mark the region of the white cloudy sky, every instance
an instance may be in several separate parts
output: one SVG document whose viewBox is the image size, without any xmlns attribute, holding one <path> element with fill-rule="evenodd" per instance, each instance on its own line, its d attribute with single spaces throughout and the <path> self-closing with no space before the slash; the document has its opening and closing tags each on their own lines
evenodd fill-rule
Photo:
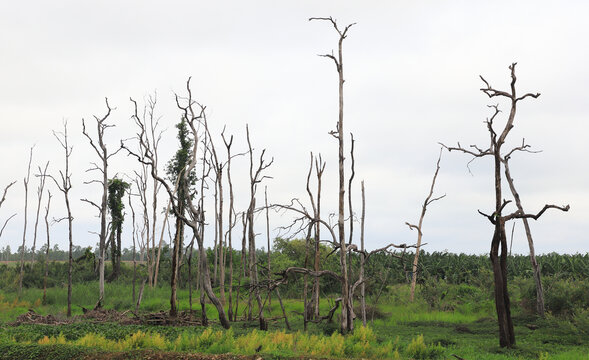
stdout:
<svg viewBox="0 0 589 360">
<path fill-rule="evenodd" d="M 541 92 L 542 96 L 522 102 L 507 146 L 520 144 L 522 137 L 542 153 L 516 155 L 510 167 L 526 208 L 536 212 L 544 203 L 571 204 L 569 213 L 547 212 L 532 228 L 538 252 L 586 252 L 589 229 L 589 176 L 586 147 L 587 121 L 588 46 L 587 4 L 583 2 L 505 1 L 289 1 L 71 1 L 4 1 L 0 5 L 0 187 L 17 180 L 0 211 L 0 223 L 13 213 L 19 213 L 8 225 L 0 243 L 16 249 L 22 240 L 25 176 L 29 148 L 35 144 L 33 167 L 51 160 L 50 171 L 55 174 L 64 158 L 50 130 L 60 130 L 64 119 L 69 122 L 73 151 L 73 200 L 75 245 L 95 245 L 98 223 L 93 208 L 77 200 L 82 197 L 99 199 L 98 186 L 82 184 L 91 178 L 84 171 L 96 157 L 81 134 L 81 119 L 105 114 L 104 97 L 115 107 L 107 142 L 113 147 L 132 134 L 130 97 L 140 100 L 157 90 L 165 136 L 161 158 L 169 159 L 176 146 L 173 124 L 180 118 L 172 94 L 183 90 L 187 77 L 192 75 L 194 96 L 206 106 L 216 135 L 225 126 L 236 138 L 235 150 L 245 150 L 245 123 L 249 123 L 255 147 L 276 158 L 267 183 L 271 202 L 286 202 L 293 197 L 303 197 L 310 150 L 322 153 L 327 162 L 324 212 L 336 212 L 337 150 L 335 140 L 327 134 L 337 121 L 337 76 L 332 62 L 316 56 L 336 48 L 337 35 L 327 23 L 306 21 L 310 16 L 333 16 L 343 25 L 356 21 L 345 43 L 346 111 L 345 126 L 356 138 L 356 180 L 365 179 L 367 190 L 367 242 L 371 248 L 390 242 L 409 243 L 416 237 L 403 223 L 416 221 L 431 180 L 439 148 L 438 142 L 487 145 L 488 135 L 483 124 L 490 102 L 480 91 L 480 73 L 496 88 L 508 88 L 510 63 L 516 60 L 519 92 Z M 430 207 L 423 228 L 428 251 L 487 253 L 493 228 L 476 210 L 492 211 L 494 201 L 490 159 L 476 160 L 467 172 L 468 156 L 444 152 L 436 192 L 448 196 Z M 245 166 L 235 168 L 238 210 L 245 207 L 248 180 Z M 30 180 L 28 246 L 32 241 L 37 179 Z M 122 154 L 113 163 L 113 172 L 130 174 L 137 164 Z M 65 224 L 52 225 L 52 240 L 66 246 Z M 63 198 L 54 187 L 53 218 L 64 216 Z M 515 230 L 514 253 L 528 250 L 520 225 Z M 288 222 L 289 216 L 272 216 L 273 227 Z M 358 201 L 359 186 L 353 192 Z"/>
</svg>

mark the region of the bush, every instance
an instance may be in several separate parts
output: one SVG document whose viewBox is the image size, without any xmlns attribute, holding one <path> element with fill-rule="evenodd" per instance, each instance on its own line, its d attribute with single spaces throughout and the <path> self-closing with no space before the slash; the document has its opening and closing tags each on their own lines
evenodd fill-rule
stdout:
<svg viewBox="0 0 589 360">
<path fill-rule="evenodd" d="M 438 344 L 437 345 L 433 345 L 428 348 L 425 343 L 423 335 L 421 335 L 413 339 L 407 347 L 405 353 L 406 356 L 411 359 L 436 359 L 440 357 L 444 354 L 444 350 L 442 346 Z"/>
</svg>

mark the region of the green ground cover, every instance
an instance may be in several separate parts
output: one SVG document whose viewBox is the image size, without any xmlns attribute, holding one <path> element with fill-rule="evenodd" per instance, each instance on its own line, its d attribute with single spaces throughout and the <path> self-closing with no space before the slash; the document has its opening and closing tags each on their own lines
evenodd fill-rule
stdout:
<svg viewBox="0 0 589 360">
<path fill-rule="evenodd" d="M 466 285 L 454 285 L 440 282 L 436 285 L 425 284 L 420 287 L 420 295 L 414 303 L 408 302 L 408 286 L 394 284 L 379 300 L 379 306 L 368 308 L 369 327 L 365 330 L 357 320 L 354 335 L 342 336 L 337 333 L 337 323 L 309 324 L 307 332 L 302 332 L 302 302 L 297 299 L 284 300 L 293 330 L 285 332 L 277 301 L 273 301 L 271 311 L 266 314 L 278 318 L 270 322 L 270 332 L 256 331 L 257 322 L 236 322 L 228 332 L 214 322 L 209 328 L 110 324 L 83 322 L 56 326 L 35 324 L 13 326 L 8 324 L 30 309 L 40 314 L 55 314 L 62 317 L 65 312 L 66 292 L 64 288 L 49 288 L 45 305 L 41 302 L 43 290 L 27 288 L 19 298 L 14 291 L 0 292 L 0 359 L 30 358 L 67 359 L 107 356 L 121 352 L 142 358 L 141 350 L 218 354 L 259 355 L 265 358 L 328 358 L 449 359 L 454 354 L 465 359 L 589 359 L 589 311 L 575 305 L 572 298 L 566 299 L 574 311 L 555 315 L 550 314 L 544 319 L 533 316 L 526 309 L 527 281 L 513 281 L 511 292 L 514 299 L 513 307 L 517 344 L 514 349 L 503 349 L 498 346 L 494 306 L 487 289 Z M 120 283 L 106 284 L 107 308 L 123 311 L 132 308 L 131 286 Z M 169 289 L 165 287 L 145 290 L 141 312 L 156 312 L 169 307 Z M 82 307 L 91 308 L 95 301 L 97 283 L 84 283 L 75 285 L 73 296 L 74 314 L 82 314 Z M 188 310 L 188 290 L 179 291 L 180 310 Z M 214 321 L 216 313 L 213 306 L 207 305 L 209 317 Z M 579 283 L 569 285 L 569 293 L 577 288 L 584 289 Z M 442 292 L 437 301 L 428 301 L 428 296 L 435 297 L 435 292 Z M 330 305 L 327 301 L 322 301 L 322 312 L 326 312 Z M 198 309 L 200 304 L 194 303 L 193 308 Z M 195 292 L 193 299 L 199 299 Z"/>
</svg>

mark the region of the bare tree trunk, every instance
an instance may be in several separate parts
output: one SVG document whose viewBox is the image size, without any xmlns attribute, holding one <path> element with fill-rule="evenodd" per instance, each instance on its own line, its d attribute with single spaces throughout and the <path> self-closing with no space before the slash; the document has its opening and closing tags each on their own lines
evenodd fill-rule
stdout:
<svg viewBox="0 0 589 360">
<path fill-rule="evenodd" d="M 238 279 L 238 284 L 236 297 L 235 320 L 236 321 L 237 316 L 239 313 L 239 304 L 241 284 L 242 278 L 247 276 L 247 271 L 246 242 L 246 238 L 247 224 L 246 215 L 245 211 L 242 215 L 242 241 L 241 260 L 241 264 L 242 264 Z M 251 321 L 251 313 L 249 313 L 247 319 L 249 321 Z"/>
<path fill-rule="evenodd" d="M 271 279 L 271 246 L 269 224 L 269 212 L 267 192 L 267 186 L 265 186 L 265 192 L 264 190 L 265 198 L 265 206 L 266 224 L 267 246 L 267 275 L 268 281 L 272 280 Z M 271 316 L 271 291 L 268 291 L 268 307 Z"/>
<path fill-rule="evenodd" d="M 128 200 L 129 206 L 131 210 L 132 214 L 132 236 L 133 246 L 132 248 L 133 266 L 132 293 L 132 298 L 134 305 L 136 302 L 136 280 L 137 276 L 136 251 L 136 223 L 135 212 L 132 204 L 131 197 L 132 190 L 129 188 Z"/>
<path fill-rule="evenodd" d="M 111 156 L 116 155 L 120 149 L 110 154 L 109 155 L 104 140 L 104 133 L 106 129 L 113 126 L 105 123 L 110 115 L 112 110 L 108 103 L 108 99 L 105 99 L 107 109 L 107 113 L 101 118 L 94 116 L 96 122 L 98 141 L 98 145 L 95 144 L 92 138 L 86 131 L 85 122 L 82 118 L 82 133 L 89 140 L 90 144 L 95 151 L 102 162 L 102 168 L 95 164 L 87 171 L 99 171 L 102 175 L 102 181 L 90 181 L 93 182 L 99 182 L 102 186 L 102 194 L 100 206 L 86 199 L 81 200 L 87 202 L 99 209 L 100 215 L 99 255 L 99 298 L 95 307 L 98 308 L 102 307 L 105 295 L 104 292 L 105 268 L 107 228 L 107 206 L 108 184 L 108 160 Z"/>
<path fill-rule="evenodd" d="M 173 249 L 172 260 L 171 277 L 170 284 L 171 288 L 170 307 L 170 317 L 176 317 L 178 312 L 177 307 L 177 284 L 179 264 L 179 260 L 181 244 L 181 239 L 183 236 L 183 229 L 184 223 L 181 218 L 177 217 L 176 224 L 176 232 Z M 182 213 L 183 206 L 181 203 L 179 207 L 180 209 L 180 213 Z"/>
<path fill-rule="evenodd" d="M 33 245 L 31 250 L 32 256 L 31 260 L 33 265 L 35 261 L 35 251 L 36 247 L 37 233 L 39 218 L 40 209 L 44 190 L 46 177 L 47 173 L 47 170 L 49 163 L 48 161 L 43 171 L 39 166 L 38 168 L 39 172 L 38 176 L 40 181 L 37 192 L 38 198 L 35 223 L 34 230 Z"/>
<path fill-rule="evenodd" d="M 233 259 L 232 236 L 232 231 L 237 220 L 234 209 L 234 202 L 233 187 L 231 179 L 231 146 L 233 141 L 233 137 L 232 135 L 228 143 L 227 141 L 223 133 L 221 134 L 227 150 L 227 176 L 229 187 L 229 200 L 228 221 L 229 227 L 227 236 L 228 236 L 229 265 L 229 285 L 228 308 L 228 316 L 230 321 L 236 321 L 236 314 L 233 314 L 232 302 L 233 292 Z"/>
<path fill-rule="evenodd" d="M 361 304 L 361 314 L 363 326 L 366 327 L 366 313 L 365 290 L 364 272 L 365 270 L 365 257 L 366 259 L 364 241 L 365 219 L 365 190 L 364 181 L 362 181 L 361 184 L 362 201 L 361 224 L 361 230 L 360 241 L 361 245 L 360 264 L 360 270 L 361 288 L 360 300 Z"/>
<path fill-rule="evenodd" d="M 206 309 L 206 305 L 204 283 L 204 274 L 203 263 L 201 254 L 203 251 L 199 249 L 199 277 L 200 294 L 201 314 L 201 321 L 203 326 L 208 326 L 208 319 Z"/>
<path fill-rule="evenodd" d="M 72 260 L 73 240 L 72 225 L 73 219 L 70 206 L 69 197 L 69 192 L 71 188 L 71 174 L 69 168 L 69 159 L 73 148 L 69 146 L 67 128 L 67 122 L 64 122 L 64 132 L 62 133 L 53 132 L 55 137 L 65 151 L 65 170 L 59 172 L 60 176 L 60 182 L 54 176 L 50 176 L 51 178 L 59 189 L 64 195 L 64 199 L 66 204 L 67 214 L 67 218 L 61 218 L 60 220 L 68 219 L 69 256 L 68 257 L 68 289 L 67 312 L 67 316 L 71 318 L 72 279 L 73 259 Z"/>
<path fill-rule="evenodd" d="M 218 221 L 220 216 L 218 209 L 218 186 L 216 182 L 217 180 L 216 178 L 214 186 L 215 190 L 214 197 L 214 208 L 215 208 L 214 212 L 215 218 L 214 216 L 215 221 L 214 225 L 214 235 L 213 258 L 213 284 L 217 285 L 218 261 L 219 258 L 218 253 L 218 244 L 220 241 L 219 237 L 220 237 L 218 225 Z"/>
<path fill-rule="evenodd" d="M 328 21 L 333 25 L 339 36 L 337 58 L 330 54 L 322 56 L 332 59 L 335 63 L 338 75 L 339 111 L 338 120 L 336 130 L 330 132 L 338 141 L 338 157 L 339 179 L 338 208 L 338 231 L 339 241 L 340 263 L 342 282 L 342 309 L 340 327 L 340 331 L 344 334 L 353 331 L 353 311 L 350 300 L 350 288 L 347 261 L 347 248 L 345 234 L 344 214 L 345 208 L 344 200 L 345 196 L 344 150 L 344 91 L 343 43 L 349 29 L 353 24 L 347 25 L 344 30 L 340 30 L 335 20 L 331 18 L 312 18 L 309 20 L 324 20 Z"/>
<path fill-rule="evenodd" d="M 536 260 L 533 240 L 529 224 L 527 218 L 522 218 L 530 252 L 530 261 L 532 266 L 534 279 L 536 286 L 536 310 L 539 316 L 544 317 L 545 313 L 544 297 L 541 279 L 540 269 Z M 508 163 L 509 158 L 507 157 L 503 159 L 505 176 L 518 209 L 521 213 L 525 213 L 521 201 L 519 194 L 516 190 L 514 184 L 513 179 L 511 176 Z"/>
<path fill-rule="evenodd" d="M 19 287 L 18 291 L 19 297 L 22 293 L 22 286 L 24 274 L 24 262 L 26 239 L 27 226 L 28 192 L 28 186 L 30 178 L 30 171 L 32 159 L 33 151 L 33 147 L 31 147 L 30 150 L 27 175 L 23 180 L 25 191 L 25 200 L 24 217 L 23 238 L 21 250 L 20 268 L 19 283 Z"/>
<path fill-rule="evenodd" d="M 192 259 L 194 240 L 194 234 L 193 236 L 189 246 L 190 252 L 189 251 L 188 262 L 188 277 L 189 297 L 189 308 L 191 315 L 192 313 Z"/>
<path fill-rule="evenodd" d="M 70 205 L 68 194 L 66 192 L 66 197 L 65 199 L 68 217 L 68 237 L 69 241 L 68 264 L 68 288 L 67 313 L 67 317 L 71 317 L 72 292 L 72 280 L 73 262 L 73 258 L 72 254 L 73 250 L 73 233 L 72 226 L 73 218 L 71 214 L 71 210 Z"/>
<path fill-rule="evenodd" d="M 282 311 L 285 322 L 285 324 L 288 330 L 291 330 L 290 324 L 289 324 L 287 315 L 281 298 L 280 293 L 278 288 L 275 289 L 277 296 L 278 300 Z"/>
<path fill-rule="evenodd" d="M 315 167 L 317 178 L 317 193 L 316 210 L 315 219 L 321 219 L 321 201 L 322 179 L 323 172 L 325 168 L 325 164 L 322 159 L 320 154 L 318 159 L 315 160 Z M 315 227 L 315 259 L 314 268 L 317 273 L 320 269 L 320 232 L 321 226 L 320 222 L 316 222 Z M 318 276 L 314 280 L 314 302 L 315 320 L 320 319 L 320 280 Z"/>
<path fill-rule="evenodd" d="M 219 282 L 220 300 L 223 305 L 225 305 L 225 254 L 224 256 L 225 248 L 223 230 L 223 196 L 222 173 L 222 168 L 219 167 L 217 173 L 217 182 L 219 198 L 218 224 L 219 242 L 219 253 L 220 269 Z"/>
<path fill-rule="evenodd" d="M 170 201 L 168 201 L 168 206 L 167 204 L 164 220 L 161 231 L 156 260 L 155 261 L 155 270 L 153 280 L 153 287 L 157 286 L 158 277 L 159 273 L 159 267 L 162 247 L 165 228 L 168 223 L 170 208 Z"/>
<path fill-rule="evenodd" d="M 254 223 L 255 199 L 257 184 L 263 181 L 267 177 L 262 175 L 262 172 L 272 165 L 273 159 L 268 163 L 265 163 L 264 159 L 265 149 L 261 152 L 258 168 L 254 171 L 253 160 L 253 153 L 249 133 L 249 128 L 246 123 L 246 132 L 250 161 L 250 201 L 247 218 L 248 222 L 248 236 L 250 257 L 249 270 L 251 282 L 250 286 L 253 286 L 254 292 L 258 305 L 260 328 L 262 330 L 268 330 L 268 324 L 263 315 L 263 305 L 260 294 L 260 289 L 258 285 L 258 275 L 255 240 Z M 249 300 L 250 309 L 247 313 L 251 313 L 251 290 Z"/>
<path fill-rule="evenodd" d="M 307 329 L 307 324 L 310 318 L 307 297 L 308 299 L 308 284 L 307 273 L 303 277 L 303 311 L 304 331 L 308 330 Z M 305 239 L 305 253 L 304 268 L 308 268 L 309 247 L 310 237 L 313 227 L 313 222 L 309 223 L 309 227 L 307 235 Z"/>
<path fill-rule="evenodd" d="M 47 288 L 48 270 L 49 260 L 50 238 L 49 223 L 48 218 L 52 196 L 50 191 L 48 191 L 48 200 L 46 208 L 45 217 L 44 216 L 46 231 L 47 245 L 45 257 L 44 271 L 43 292 L 43 298 L 42 303 L 46 305 L 46 292 Z"/>
<path fill-rule="evenodd" d="M 418 234 L 416 249 L 412 267 L 412 276 L 410 292 L 410 301 L 413 303 L 417 277 L 418 262 L 423 233 L 422 230 L 423 221 L 427 210 L 427 206 L 433 202 L 445 197 L 445 195 L 432 199 L 433 194 L 436 180 L 439 172 L 442 149 L 440 149 L 440 153 L 437 162 L 436 166 L 436 170 L 433 177 L 432 182 L 429 193 L 424 202 L 422 206 L 422 209 L 418 225 L 417 226 L 407 223 L 406 224 L 412 229 L 416 229 Z"/>
</svg>

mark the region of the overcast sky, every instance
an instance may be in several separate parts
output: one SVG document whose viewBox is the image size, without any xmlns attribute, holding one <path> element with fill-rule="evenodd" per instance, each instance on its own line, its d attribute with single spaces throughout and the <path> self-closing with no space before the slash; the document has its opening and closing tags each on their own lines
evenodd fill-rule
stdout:
<svg viewBox="0 0 589 360">
<path fill-rule="evenodd" d="M 417 236 L 404 223 L 417 221 L 433 175 L 440 143 L 488 146 L 488 133 L 483 122 L 491 114 L 486 105 L 496 104 L 480 92 L 482 74 L 494 87 L 507 90 L 510 82 L 508 66 L 517 61 L 518 92 L 541 92 L 540 98 L 522 101 L 505 149 L 519 145 L 523 139 L 542 153 L 514 155 L 510 168 L 526 210 L 535 213 L 546 203 L 571 206 L 569 213 L 550 211 L 531 224 L 537 252 L 587 253 L 589 232 L 589 174 L 587 156 L 587 94 L 589 49 L 585 44 L 589 34 L 586 2 L 502 1 L 164 1 L 5 1 L 0 4 L 0 188 L 15 180 L 0 211 L 0 227 L 13 212 L 18 214 L 7 226 L 0 243 L 15 250 L 21 244 L 24 219 L 24 186 L 29 148 L 34 145 L 33 170 L 49 161 L 52 175 L 63 167 L 63 151 L 51 134 L 67 120 L 72 144 L 74 245 L 95 246 L 99 224 L 94 208 L 78 200 L 83 197 L 99 202 L 100 186 L 83 184 L 93 176 L 85 171 L 97 157 L 81 134 L 81 118 L 89 122 L 105 113 L 105 96 L 114 108 L 106 141 L 115 150 L 121 139 L 133 136 L 130 96 L 140 101 L 157 91 L 162 128 L 166 128 L 160 158 L 169 160 L 177 146 L 174 125 L 181 116 L 174 103 L 174 91 L 181 94 L 190 75 L 194 97 L 205 105 L 219 148 L 221 128 L 236 136 L 234 151 L 246 150 L 245 126 L 248 122 L 256 151 L 263 149 L 276 160 L 267 174 L 274 178 L 265 182 L 271 203 L 285 203 L 295 196 L 306 200 L 305 185 L 310 150 L 326 158 L 323 213 L 337 212 L 337 143 L 328 133 L 337 122 L 337 74 L 332 61 L 316 56 L 337 49 L 337 34 L 328 23 L 307 21 L 312 16 L 333 16 L 342 26 L 355 21 L 344 44 L 345 82 L 345 129 L 356 138 L 355 210 L 360 212 L 359 181 L 365 180 L 367 196 L 366 242 L 371 249 L 391 242 L 412 244 Z M 467 169 L 468 155 L 444 152 L 435 193 L 447 196 L 429 207 L 423 228 L 426 250 L 483 254 L 489 250 L 493 227 L 477 210 L 492 213 L 494 205 L 491 158 L 475 160 Z M 245 209 L 248 195 L 247 159 L 241 158 L 235 168 L 237 211 Z M 30 179 L 27 246 L 32 246 L 38 179 Z M 111 173 L 131 175 L 138 163 L 121 153 L 113 162 Z M 64 197 L 51 185 L 53 195 L 52 218 L 65 217 Z M 513 252 L 527 253 L 527 244 L 521 223 L 516 225 Z M 65 223 L 51 225 L 52 240 L 64 248 L 67 243 Z M 289 222 L 290 215 L 271 214 L 272 229 Z M 509 104 L 498 102 L 504 111 L 497 124 L 503 124 Z M 37 247 L 46 240 L 44 228 L 40 226 Z M 126 232 L 124 246 L 130 246 L 130 231 Z M 260 217 L 259 233 L 265 228 Z M 261 234 L 257 244 L 266 243 Z"/>
</svg>

